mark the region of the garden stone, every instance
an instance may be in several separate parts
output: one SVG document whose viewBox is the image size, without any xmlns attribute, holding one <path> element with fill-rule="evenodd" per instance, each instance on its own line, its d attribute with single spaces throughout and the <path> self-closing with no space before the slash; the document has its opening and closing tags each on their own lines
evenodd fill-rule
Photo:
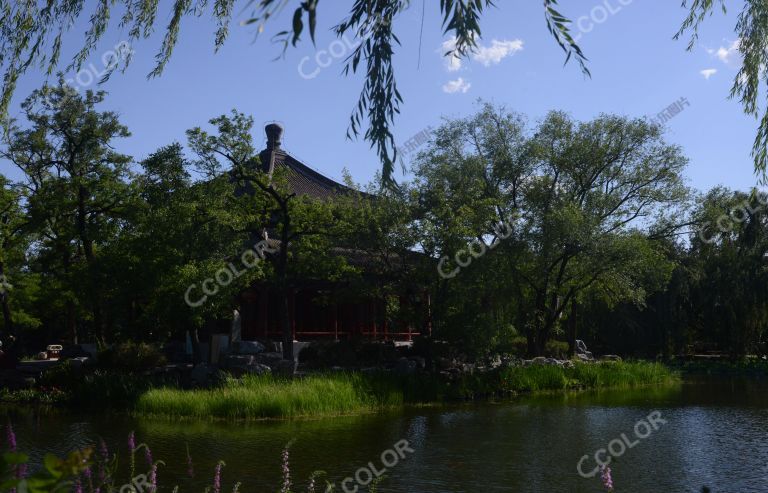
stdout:
<svg viewBox="0 0 768 493">
<path fill-rule="evenodd" d="M 263 364 L 255 363 L 246 367 L 246 371 L 251 374 L 259 375 L 263 375 L 272 374 L 272 369 L 268 366 Z"/>
<path fill-rule="evenodd" d="M 414 361 L 403 357 L 399 359 L 395 367 L 395 373 L 401 376 L 406 376 L 415 374 L 417 370 L 417 363 Z"/>
<path fill-rule="evenodd" d="M 92 360 L 92 358 L 88 357 L 76 357 L 71 359 L 70 358 L 69 363 L 72 368 L 80 368 L 89 364 Z"/>
<path fill-rule="evenodd" d="M 193 368 L 190 374 L 190 377 L 194 385 L 207 386 L 210 384 L 210 377 L 214 370 L 205 363 L 200 363 Z"/>
<path fill-rule="evenodd" d="M 409 357 L 409 361 L 413 361 L 418 369 L 425 369 L 426 367 L 426 362 L 425 358 L 419 356 Z"/>
<path fill-rule="evenodd" d="M 281 376 L 292 376 L 296 373 L 297 365 L 296 361 L 286 360 L 279 361 L 274 369 L 274 374 Z"/>
<path fill-rule="evenodd" d="M 548 359 L 544 357 L 540 356 L 532 359 L 530 362 L 531 365 L 547 365 L 548 363 Z"/>
<path fill-rule="evenodd" d="M 233 341 L 231 352 L 234 354 L 245 355 L 256 355 L 262 353 L 266 351 L 266 347 L 262 344 L 257 341 Z"/>
<path fill-rule="evenodd" d="M 274 370 L 279 363 L 283 360 L 282 354 L 277 352 L 266 352 L 258 354 L 255 358 L 255 362 L 266 365 L 270 367 Z"/>
</svg>

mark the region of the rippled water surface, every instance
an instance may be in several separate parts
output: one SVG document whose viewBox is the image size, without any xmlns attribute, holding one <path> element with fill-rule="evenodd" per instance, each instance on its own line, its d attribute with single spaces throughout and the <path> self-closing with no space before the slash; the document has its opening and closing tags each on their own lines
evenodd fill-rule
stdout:
<svg viewBox="0 0 768 493">
<path fill-rule="evenodd" d="M 603 492 L 599 478 L 580 478 L 576 466 L 582 456 L 589 455 L 582 468 L 587 472 L 594 467 L 593 454 L 624 434 L 629 442 L 639 442 L 611 464 L 617 493 L 697 492 L 706 484 L 715 492 L 768 492 L 768 382 L 711 380 L 688 382 L 678 387 L 528 398 L 506 403 L 412 409 L 401 413 L 310 421 L 233 423 L 145 419 L 116 415 L 76 415 L 17 409 L 3 410 L 17 426 L 19 445 L 38 462 L 45 451 L 60 453 L 92 443 L 101 436 L 119 453 L 123 469 L 125 465 L 126 435 L 134 429 L 138 439 L 150 445 L 155 457 L 167 463 L 159 471 L 160 491 L 170 491 L 177 483 L 182 491 L 202 491 L 211 481 L 216 461 L 225 460 L 224 489 L 240 480 L 243 492 L 276 492 L 281 478 L 280 453 L 286 443 L 291 442 L 292 473 L 299 492 L 305 491 L 304 480 L 314 470 L 324 470 L 336 484 L 369 463 L 381 470 L 381 453 L 405 438 L 415 451 L 386 473 L 380 492 Z M 635 424 L 656 410 L 666 422 L 640 442 L 635 438 Z M 194 463 L 195 479 L 186 478 L 186 449 L 188 445 Z M 622 450 L 617 441 L 613 450 Z"/>
</svg>

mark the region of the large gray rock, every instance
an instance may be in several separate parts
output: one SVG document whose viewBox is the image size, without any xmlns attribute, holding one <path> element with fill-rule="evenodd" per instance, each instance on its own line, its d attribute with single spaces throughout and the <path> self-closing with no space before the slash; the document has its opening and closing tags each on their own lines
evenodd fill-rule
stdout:
<svg viewBox="0 0 768 493">
<path fill-rule="evenodd" d="M 193 384 L 200 386 L 206 387 L 211 384 L 211 378 L 216 369 L 209 366 L 205 363 L 200 363 L 191 370 L 190 377 Z"/>
<path fill-rule="evenodd" d="M 225 368 L 243 368 L 256 363 L 255 355 L 245 354 L 230 354 L 223 357 L 222 363 Z"/>
<path fill-rule="evenodd" d="M 408 359 L 416 364 L 417 369 L 425 369 L 426 367 L 426 361 L 424 357 L 417 356 L 413 356 Z"/>
<path fill-rule="evenodd" d="M 586 345 L 584 341 L 576 339 L 576 343 L 575 354 L 578 356 L 583 356 L 585 357 L 580 359 L 584 360 L 593 360 L 593 354 L 588 350 Z"/>
<path fill-rule="evenodd" d="M 76 357 L 71 359 L 70 358 L 69 363 L 72 368 L 80 368 L 89 364 L 92 362 L 92 358 L 88 357 Z"/>
<path fill-rule="evenodd" d="M 265 352 L 259 354 L 255 356 L 255 362 L 261 364 L 268 366 L 274 370 L 279 363 L 283 360 L 282 354 L 277 352 Z"/>
<path fill-rule="evenodd" d="M 288 377 L 292 377 L 295 373 L 298 365 L 296 361 L 286 360 L 280 360 L 277 364 L 273 369 L 273 373 L 278 376 Z"/>
<path fill-rule="evenodd" d="M 235 354 L 244 355 L 256 355 L 265 352 L 266 349 L 265 346 L 257 341 L 234 341 L 231 346 L 231 353 Z"/>
<path fill-rule="evenodd" d="M 416 361 L 403 357 L 398 360 L 398 361 L 394 369 L 395 373 L 402 376 L 406 376 L 415 374 L 418 366 Z"/>
</svg>

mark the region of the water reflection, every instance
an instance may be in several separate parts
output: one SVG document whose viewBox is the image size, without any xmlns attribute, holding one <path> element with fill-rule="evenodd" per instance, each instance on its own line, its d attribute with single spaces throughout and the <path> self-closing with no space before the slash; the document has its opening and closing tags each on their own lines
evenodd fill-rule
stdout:
<svg viewBox="0 0 768 493">
<path fill-rule="evenodd" d="M 691 381 L 679 387 L 643 389 L 629 392 L 606 392 L 525 398 L 514 402 L 412 409 L 402 413 L 308 421 L 235 423 L 137 419 L 123 415 L 75 416 L 64 413 L 53 414 L 10 408 L 2 410 L 17 426 L 20 447 L 31 452 L 33 460 L 39 461 L 44 451 L 63 454 L 72 449 L 93 443 L 101 436 L 125 458 L 127 432 L 131 430 L 151 446 L 154 456 L 168 463 L 158 474 L 163 492 L 178 484 L 182 491 L 200 491 L 210 483 L 216 461 L 225 460 L 224 486 L 243 481 L 242 491 L 274 491 L 280 480 L 280 450 L 292 440 L 292 474 L 301 486 L 313 471 L 323 469 L 336 484 L 359 468 L 378 461 L 383 451 L 406 438 L 416 452 L 399 463 L 379 489 L 383 492 L 541 492 L 546 491 L 601 492 L 599 479 L 582 479 L 575 468 L 582 455 L 590 455 L 624 433 L 631 437 L 635 423 L 657 409 L 668 422 L 612 463 L 616 488 L 623 492 L 695 492 L 707 483 L 716 492 L 768 491 L 768 386 L 764 381 Z M 188 444 L 194 462 L 196 478 L 186 478 L 186 448 Z"/>
</svg>

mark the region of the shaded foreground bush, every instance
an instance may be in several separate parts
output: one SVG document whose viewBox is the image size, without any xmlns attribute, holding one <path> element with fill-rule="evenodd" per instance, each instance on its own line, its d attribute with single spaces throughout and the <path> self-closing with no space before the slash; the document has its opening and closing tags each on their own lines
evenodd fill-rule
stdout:
<svg viewBox="0 0 768 493">
<path fill-rule="evenodd" d="M 553 366 L 512 367 L 481 374 L 466 374 L 451 380 L 437 374 L 426 374 L 403 377 L 388 373 L 346 373 L 320 374 L 292 380 L 284 380 L 269 376 L 247 376 L 240 380 L 230 379 L 219 388 L 195 390 L 182 390 L 167 387 L 151 389 L 140 396 L 135 407 L 136 411 L 144 414 L 206 418 L 240 418 L 249 419 L 315 417 L 371 412 L 411 404 L 440 402 L 446 400 L 488 398 L 526 392 L 557 391 L 599 388 L 623 388 L 674 383 L 679 378 L 662 364 L 641 362 L 608 362 L 592 364 L 576 364 L 572 369 Z"/>
</svg>

